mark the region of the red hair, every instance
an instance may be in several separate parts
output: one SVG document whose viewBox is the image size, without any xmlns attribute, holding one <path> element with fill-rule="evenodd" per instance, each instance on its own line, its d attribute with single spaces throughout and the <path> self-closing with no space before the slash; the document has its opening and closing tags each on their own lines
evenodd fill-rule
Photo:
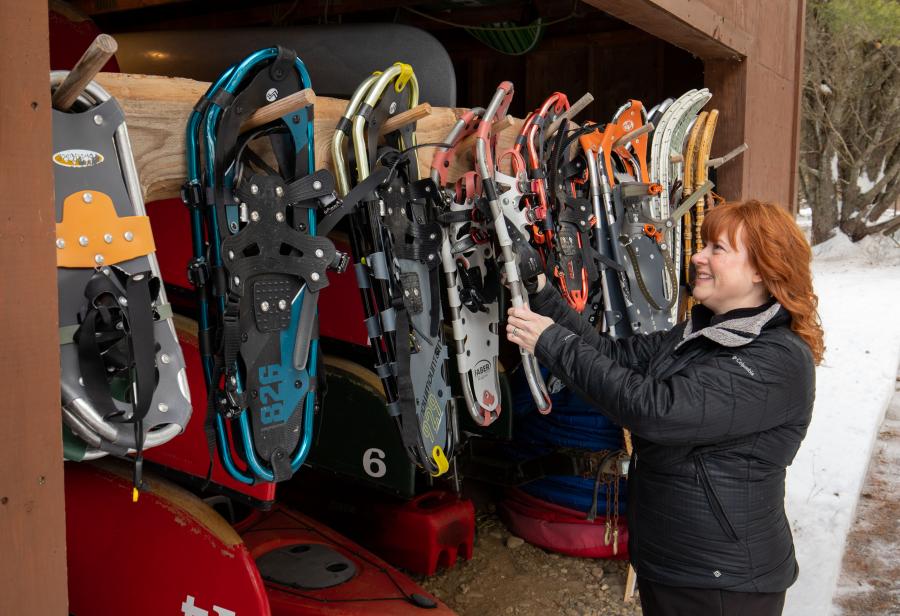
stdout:
<svg viewBox="0 0 900 616">
<path fill-rule="evenodd" d="M 791 216 L 784 208 L 773 204 L 750 200 L 745 202 L 729 203 L 711 209 L 706 215 L 701 232 L 704 243 L 726 234 L 731 244 L 735 246 L 738 232 L 742 229 L 742 240 L 748 251 L 750 261 L 757 270 L 770 294 L 790 313 L 792 319 L 791 328 L 809 347 L 817 365 L 822 361 L 824 350 L 824 335 L 817 309 L 819 300 L 813 290 L 810 264 L 812 256 L 809 244 Z"/>
</svg>

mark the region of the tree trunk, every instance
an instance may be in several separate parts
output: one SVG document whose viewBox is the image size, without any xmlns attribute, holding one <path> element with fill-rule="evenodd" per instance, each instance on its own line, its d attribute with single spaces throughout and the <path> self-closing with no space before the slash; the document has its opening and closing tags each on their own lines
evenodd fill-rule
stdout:
<svg viewBox="0 0 900 616">
<path fill-rule="evenodd" d="M 831 173 L 831 161 L 834 155 L 833 147 L 826 147 L 819 157 L 818 170 L 818 180 L 815 192 L 816 197 L 814 202 L 808 203 L 812 210 L 812 232 L 811 243 L 815 245 L 824 242 L 832 237 L 838 224 L 838 197 L 834 180 Z"/>
</svg>

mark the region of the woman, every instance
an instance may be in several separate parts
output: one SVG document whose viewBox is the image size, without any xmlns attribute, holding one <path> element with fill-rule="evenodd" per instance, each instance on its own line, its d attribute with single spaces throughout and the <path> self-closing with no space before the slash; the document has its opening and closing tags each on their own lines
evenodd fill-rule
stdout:
<svg viewBox="0 0 900 616">
<path fill-rule="evenodd" d="M 701 233 L 707 246 L 691 258 L 696 270 L 693 297 L 700 302 L 689 320 L 666 332 L 615 340 L 603 336 L 567 307 L 554 289 L 541 280 L 530 308 L 510 309 L 507 330 L 509 340 L 535 353 L 540 363 L 615 422 L 632 432 L 634 448 L 629 480 L 629 551 L 637 575 L 644 615 L 781 615 L 786 590 L 798 576 L 791 533 L 784 509 L 785 470 L 795 456 L 810 421 L 814 397 L 814 366 L 822 360 L 824 345 L 811 278 L 809 246 L 789 214 L 778 206 L 751 201 L 720 206 L 707 214 Z"/>
</svg>

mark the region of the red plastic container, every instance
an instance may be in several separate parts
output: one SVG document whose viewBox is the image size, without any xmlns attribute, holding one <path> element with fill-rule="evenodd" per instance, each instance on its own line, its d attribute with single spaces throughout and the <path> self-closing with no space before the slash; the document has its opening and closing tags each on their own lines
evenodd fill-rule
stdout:
<svg viewBox="0 0 900 616">
<path fill-rule="evenodd" d="M 474 506 L 470 500 L 461 498 L 449 491 L 434 490 L 421 495 L 408 502 L 396 505 L 379 503 L 372 507 L 372 531 L 366 546 L 392 564 L 415 574 L 432 575 L 440 568 L 451 568 L 460 556 L 467 561 L 472 557 L 475 527 Z"/>
</svg>

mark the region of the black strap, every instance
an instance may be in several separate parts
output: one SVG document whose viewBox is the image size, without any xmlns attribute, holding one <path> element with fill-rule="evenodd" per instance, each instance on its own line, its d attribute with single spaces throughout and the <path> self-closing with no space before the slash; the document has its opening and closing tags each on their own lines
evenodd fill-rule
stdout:
<svg viewBox="0 0 900 616">
<path fill-rule="evenodd" d="M 85 288 L 86 305 L 81 326 L 76 332 L 80 372 L 87 396 L 107 421 L 135 424 L 135 455 L 134 486 L 140 490 L 142 483 L 142 470 L 144 435 L 143 422 L 149 411 L 156 388 L 156 343 L 153 329 L 155 323 L 152 304 L 159 292 L 159 280 L 153 277 L 149 271 L 130 275 L 117 267 L 94 271 Z M 135 392 L 130 416 L 125 416 L 117 407 L 112 395 L 110 377 L 124 377 L 131 384 L 130 391 Z"/>
<path fill-rule="evenodd" d="M 318 224 L 317 233 L 323 236 L 327 235 L 341 219 L 356 209 L 361 202 L 372 200 L 373 194 L 377 187 L 385 181 L 390 173 L 386 167 L 377 167 L 366 179 L 351 190 L 342 200 L 341 205 L 329 212 Z"/>
</svg>

